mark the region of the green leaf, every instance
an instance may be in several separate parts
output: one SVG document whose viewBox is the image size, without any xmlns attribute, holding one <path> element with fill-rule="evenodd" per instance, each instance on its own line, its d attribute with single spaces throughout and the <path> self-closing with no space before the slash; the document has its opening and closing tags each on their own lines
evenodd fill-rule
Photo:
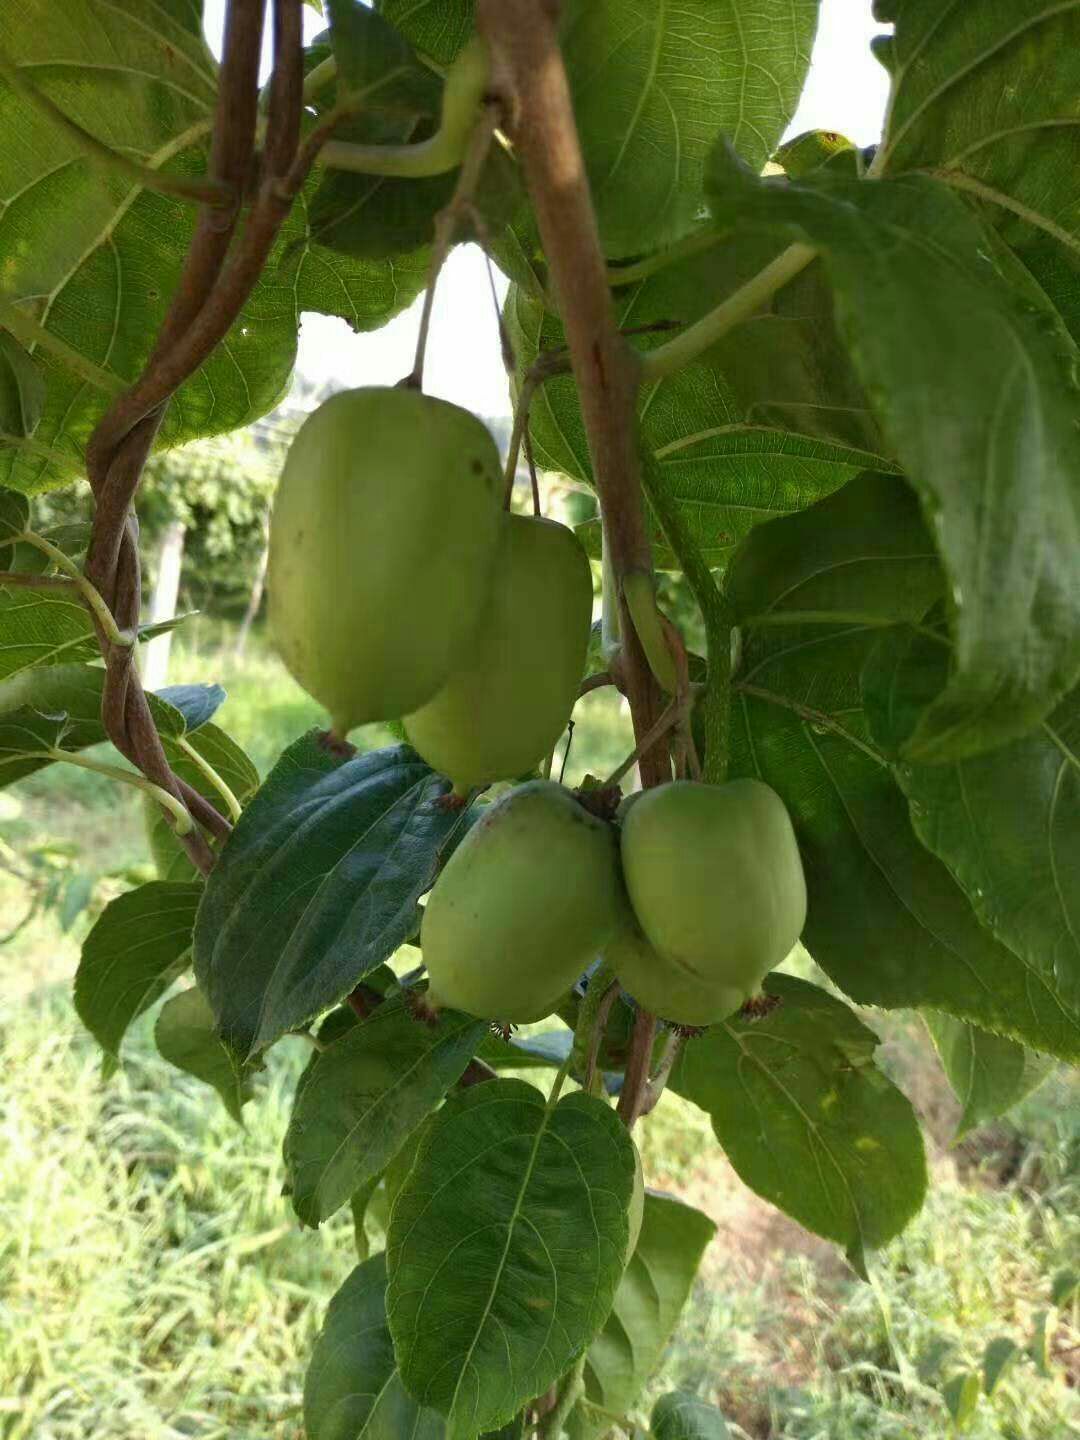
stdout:
<svg viewBox="0 0 1080 1440">
<path fill-rule="evenodd" d="M 522 1081 L 504 1080 L 474 1087 L 450 1098 L 422 1133 L 416 1160 L 392 1207 L 388 1239 L 388 1313 L 402 1378 L 415 1399 L 446 1414 L 448 1440 L 464 1440 L 514 1417 L 521 1407 L 560 1378 L 607 1318 L 624 1265 L 634 1161 L 630 1136 L 607 1104 L 579 1092 L 550 1107 L 541 1093 Z"/>
<path fill-rule="evenodd" d="M 1043 0 L 979 0 L 944 11 L 938 0 L 903 0 L 890 6 L 896 36 L 876 43 L 893 76 L 888 121 L 878 166 L 889 175 L 917 169 L 931 173 L 980 204 L 983 212 L 1034 273 L 1069 319 L 1074 335 L 1080 336 L 1080 301 L 1075 280 L 1080 243 L 1080 222 L 1071 189 L 1061 178 L 1075 172 L 1080 156 L 1076 125 L 1077 74 L 1073 58 L 1080 50 L 1080 19 L 1070 6 L 1047 6 Z"/>
<path fill-rule="evenodd" d="M 183 715 L 187 734 L 197 730 L 211 720 L 228 696 L 222 685 L 214 684 L 183 684 L 164 687 L 153 693 Z"/>
<path fill-rule="evenodd" d="M 703 1254 L 717 1227 L 705 1214 L 668 1195 L 646 1192 L 642 1228 L 638 1244 L 619 1284 L 612 1311 L 588 1352 L 585 1370 L 586 1395 L 573 1412 L 567 1429 L 572 1440 L 592 1440 L 610 1431 L 610 1413 L 623 1414 L 632 1406 L 658 1366 L 693 1285 Z"/>
<path fill-rule="evenodd" d="M 97 658 L 99 647 L 89 612 L 78 596 L 57 591 L 22 589 L 6 590 L 0 585 L 0 682 L 33 667 L 67 664 Z M 182 616 L 169 621 L 140 627 L 140 640 L 174 629 Z"/>
<path fill-rule="evenodd" d="M 405 1390 L 398 1372 L 385 1311 L 386 1255 L 379 1254 L 357 1266 L 331 1300 L 322 1329 L 315 1345 L 304 1386 L 304 1433 L 308 1440 L 413 1440 L 446 1440 L 447 1431 L 441 1416 L 431 1409 L 421 1409 Z M 520 1418 L 495 1434 L 483 1435 L 479 1440 L 519 1440 L 523 1432 Z"/>
<path fill-rule="evenodd" d="M 1032 1052 L 1008 1038 L 992 1034 L 947 1015 L 927 1012 L 923 1017 L 952 1088 L 963 1108 L 954 1139 L 958 1141 L 970 1131 L 1001 1117 L 1042 1083 L 1055 1066 L 1052 1060 Z"/>
<path fill-rule="evenodd" d="M 1060 1308 L 1072 1303 L 1080 1293 L 1080 1274 L 1072 1270 L 1060 1271 L 1053 1277 L 1051 1295 L 1054 1306 Z"/>
<path fill-rule="evenodd" d="M 966 1429 L 973 1418 L 979 1402 L 981 1391 L 979 1376 L 972 1372 L 964 1372 L 951 1377 L 942 1388 L 942 1395 L 951 1418 L 957 1429 Z"/>
<path fill-rule="evenodd" d="M 75 1007 L 80 1018 L 112 1060 L 118 1060 L 121 1042 L 130 1023 L 164 993 L 189 963 L 195 914 L 201 893 L 201 885 L 152 882 L 119 896 L 106 907 L 84 942 L 75 981 Z"/>
<path fill-rule="evenodd" d="M 53 762 L 33 753 L 50 744 L 60 744 L 64 750 L 75 752 L 106 741 L 101 715 L 104 669 L 87 665 L 70 664 L 27 669 L 0 683 L 0 789 Z M 173 706 L 153 695 L 148 698 L 157 729 L 164 739 L 184 733 L 184 716 Z"/>
<path fill-rule="evenodd" d="M 461 1075 L 488 1027 L 484 1022 L 446 1011 L 432 1027 L 414 1018 L 404 1000 L 385 1001 L 366 1021 L 352 1028 L 317 1057 L 298 1093 L 284 1142 L 287 1184 L 294 1210 L 303 1222 L 315 1227 L 346 1203 L 361 1186 L 379 1176 L 411 1133 L 435 1107 Z"/>
<path fill-rule="evenodd" d="M 364 1183 L 353 1195 L 350 1200 L 350 1208 L 353 1220 L 354 1242 L 358 1260 L 365 1261 L 370 1257 L 371 1248 L 366 1229 L 366 1218 L 369 1204 L 381 1180 L 381 1175 L 375 1174 Z"/>
<path fill-rule="evenodd" d="M 1019 1354 L 1019 1348 L 1011 1338 L 1002 1336 L 991 1340 L 985 1348 L 983 1359 L 983 1386 L 987 1396 L 992 1397 L 1006 1370 Z"/>
<path fill-rule="evenodd" d="M 771 225 L 820 248 L 833 284 L 840 327 L 897 457 L 919 494 L 947 574 L 954 651 L 952 671 L 944 691 L 928 706 L 903 751 L 910 761 L 938 762 L 983 751 L 1025 734 L 1080 680 L 1080 590 L 1075 583 L 1076 554 L 1080 552 L 1080 449 L 1076 347 L 1041 291 L 960 198 L 937 181 L 919 175 L 867 184 L 826 175 L 780 185 L 753 177 L 719 147 L 712 165 L 714 215 L 744 225 Z"/>
<path fill-rule="evenodd" d="M 23 533 L 28 527 L 30 522 L 30 508 L 27 499 L 17 492 L 0 488 L 0 540 Z M 0 556 L 7 564 L 7 556 L 0 550 Z"/>
<path fill-rule="evenodd" d="M 891 462 L 834 326 L 832 299 L 821 266 L 812 267 L 782 290 L 763 311 L 710 349 L 695 366 L 646 387 L 640 405 L 643 444 L 655 454 L 662 482 L 709 566 L 722 565 L 751 526 L 800 509 L 833 491 L 867 467 L 890 468 Z M 707 251 L 616 292 L 619 319 L 626 326 L 695 322 L 773 258 L 777 248 L 775 240 L 757 238 L 735 244 L 720 240 Z M 538 463 L 591 484 L 589 452 L 574 382 L 562 377 L 547 381 L 533 401 L 531 429 Z M 512 286 L 504 309 L 522 376 L 539 353 L 563 344 L 562 328 L 539 304 Z M 653 513 L 648 515 L 656 562 L 665 568 L 680 568 Z M 591 521 L 578 530 L 594 557 L 599 555 L 599 521 Z M 671 337 L 664 332 L 634 338 L 634 345 L 646 352 Z"/>
<path fill-rule="evenodd" d="M 338 96 L 346 97 L 364 113 L 373 112 L 406 121 L 405 129 L 394 137 L 399 142 L 408 138 L 408 122 L 418 115 L 437 116 L 440 88 L 437 78 L 419 62 L 401 33 L 383 15 L 354 0 L 329 0 L 330 30 L 337 67 L 335 88 Z M 378 143 L 385 137 L 373 134 L 372 141 Z"/>
<path fill-rule="evenodd" d="M 178 742 L 167 738 L 163 741 L 166 755 L 175 774 L 190 785 L 222 811 L 227 807 L 218 789 L 189 752 L 194 751 L 226 784 L 240 805 L 244 806 L 259 787 L 260 777 L 252 761 L 235 741 L 214 723 L 203 720 L 197 729 L 185 734 L 186 750 Z M 161 879 L 178 880 L 197 878 L 197 871 L 160 806 L 148 800 L 145 810 L 147 837 Z"/>
<path fill-rule="evenodd" d="M 32 347 L 47 386 L 43 414 L 32 438 L 9 436 L 0 449 L 0 480 L 26 493 L 52 488 L 81 472 L 87 439 L 115 392 L 135 379 L 145 364 L 179 279 L 197 215 L 196 205 L 134 187 L 130 178 L 88 162 L 79 145 L 32 105 L 0 83 L 0 128 L 7 139 L 0 160 L 0 194 L 14 198 L 0 217 L 0 252 L 5 255 L 4 298 L 104 375 L 105 389 L 76 373 L 47 346 Z M 188 6 L 181 16 L 159 3 L 148 16 L 144 0 L 65 0 L 61 18 L 51 0 L 0 0 L 0 27 L 8 54 L 66 114 L 111 146 L 153 169 L 177 175 L 204 176 L 217 96 L 218 70 Z M 410 303 L 426 281 L 426 254 L 414 252 L 376 263 L 351 260 L 325 249 L 310 232 L 305 205 L 321 181 L 314 174 L 283 226 L 263 276 L 229 335 L 181 390 L 165 416 L 160 443 L 167 446 L 246 425 L 273 407 L 286 387 L 295 360 L 298 317 L 305 309 L 343 316 L 358 331 L 378 327 Z"/>
<path fill-rule="evenodd" d="M 32 435 L 39 421 L 45 401 L 45 380 L 33 359 L 12 335 L 0 330 L 0 448 L 8 437 L 19 439 Z"/>
<path fill-rule="evenodd" d="M 866 553 L 866 528 L 874 534 L 874 483 L 868 480 L 862 501 L 847 512 L 847 490 L 802 513 L 755 529 L 729 569 L 730 589 L 744 627 L 741 665 L 735 682 L 732 721 L 732 774 L 757 776 L 776 788 L 793 816 L 810 894 L 805 944 L 838 986 L 859 1003 L 941 1010 L 1060 1058 L 1080 1058 L 1080 1016 L 1034 966 L 999 943 L 982 927 L 946 867 L 918 842 L 888 759 L 872 742 L 861 703 L 860 675 L 884 624 L 923 614 L 935 597 L 936 574 L 914 532 Z M 903 548 L 910 540 L 915 546 L 910 563 Z"/>
<path fill-rule="evenodd" d="M 606 252 L 614 257 L 640 254 L 687 231 L 700 212 L 702 180 L 709 147 L 719 130 L 733 135 L 740 154 L 757 169 L 764 165 L 794 113 L 807 71 L 818 12 L 817 0 L 685 0 L 677 6 L 652 0 L 570 0 L 564 5 L 561 38 L 588 172 Z M 445 62 L 455 54 L 472 30 L 472 0 L 382 0 L 381 9 L 418 48 Z"/>
<path fill-rule="evenodd" d="M 656 1440 L 728 1440 L 730 1433 L 719 1410 L 686 1391 L 675 1391 L 659 1398 L 653 1410 L 649 1427 Z"/>
<path fill-rule="evenodd" d="M 403 1386 L 395 1360 L 394 1349 L 386 1319 L 386 1256 L 380 1253 L 356 1267 L 333 1298 L 312 1355 L 304 1386 L 304 1423 L 307 1440 L 360 1440 L 361 1436 L 386 1437 L 412 1436 L 417 1440 L 442 1440 L 445 1431 L 441 1417 L 431 1409 L 421 1410 Z"/>
<path fill-rule="evenodd" d="M 195 931 L 195 974 L 214 1009 L 223 1042 L 244 1060 L 344 998 L 364 975 L 388 958 L 414 932 L 417 903 L 467 824 L 462 812 L 438 805 L 450 788 L 408 746 L 396 746 L 343 761 L 331 754 L 314 731 L 290 746 L 241 818 L 210 877 Z"/>
<path fill-rule="evenodd" d="M 160 1054 L 173 1065 L 209 1085 L 218 1092 L 227 1111 L 238 1123 L 242 1123 L 241 1107 L 251 1096 L 250 1077 L 235 1070 L 229 1055 L 214 1032 L 212 1012 L 198 988 L 192 987 L 169 999 L 159 1013 L 155 1026 L 155 1040 Z"/>
<path fill-rule="evenodd" d="M 912 822 L 921 841 L 948 866 L 984 925 L 1046 977 L 1072 1004 L 1080 1004 L 1080 888 L 1069 879 L 1080 872 L 1080 690 L 1078 686 L 1029 734 L 987 754 L 936 766 L 900 765 L 895 773 L 909 804 Z M 948 650 L 923 633 L 900 629 L 883 636 L 864 668 L 861 685 L 874 738 L 891 753 L 900 745 L 926 695 L 934 695 L 948 661 Z"/>
<path fill-rule="evenodd" d="M 670 1084 L 707 1112 L 718 1140 L 741 1179 L 754 1190 L 810 1230 L 841 1245 L 861 1271 L 864 1255 L 899 1234 L 921 1205 L 927 1185 L 925 1153 L 917 1120 L 908 1099 L 876 1067 L 873 1057 L 879 1039 L 841 1002 L 821 989 L 790 976 L 775 974 L 766 981 L 766 992 L 782 1002 L 766 1016 L 755 1020 L 736 1016 L 685 1045 Z"/>
</svg>

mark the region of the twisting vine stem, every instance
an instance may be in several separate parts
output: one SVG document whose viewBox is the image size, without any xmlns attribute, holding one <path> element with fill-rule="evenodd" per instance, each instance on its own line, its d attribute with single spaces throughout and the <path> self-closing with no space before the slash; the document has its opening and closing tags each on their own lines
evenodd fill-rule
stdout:
<svg viewBox="0 0 1080 1440">
<path fill-rule="evenodd" d="M 242 229 L 238 231 L 241 199 L 253 174 L 259 99 L 258 72 L 264 21 L 264 0 L 229 0 L 224 50 L 207 183 L 216 199 L 227 192 L 234 202 L 202 206 L 177 290 L 142 376 L 116 399 L 95 430 L 87 450 L 87 472 L 95 499 L 95 513 L 85 577 L 103 598 L 120 633 L 136 629 L 141 605 L 141 578 L 132 500 L 170 397 L 205 361 L 238 317 L 263 268 L 280 227 L 317 151 L 310 141 L 300 149 L 303 85 L 302 0 L 273 0 L 274 62 L 259 183 Z M 218 839 L 228 835 L 231 826 L 212 804 L 172 772 L 132 660 L 131 647 L 119 648 L 101 624 L 97 627 L 107 668 L 101 716 L 112 743 L 154 784 L 188 810 L 198 825 Z M 190 858 L 206 874 L 215 858 L 202 830 L 194 829 L 182 839 Z"/>
</svg>

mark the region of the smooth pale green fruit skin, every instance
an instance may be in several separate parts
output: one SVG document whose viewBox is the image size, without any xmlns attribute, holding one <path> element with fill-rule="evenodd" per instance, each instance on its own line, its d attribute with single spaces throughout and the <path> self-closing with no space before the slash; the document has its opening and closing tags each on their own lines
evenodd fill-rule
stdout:
<svg viewBox="0 0 1080 1440">
<path fill-rule="evenodd" d="M 630 919 L 605 949 L 605 959 L 610 964 L 623 988 L 636 1004 L 675 1023 L 688 1026 L 707 1026 L 736 1012 L 745 1002 L 752 990 L 704 979 L 680 963 L 662 958 Z"/>
<path fill-rule="evenodd" d="M 669 1019 L 688 1025 L 708 1024 L 727 1017 L 759 989 L 762 979 L 790 953 L 805 924 L 807 901 L 805 879 L 794 830 L 784 804 L 770 786 L 744 778 L 718 787 L 682 781 L 648 790 L 624 814 L 621 849 L 623 870 L 632 907 L 645 940 L 666 964 L 661 974 L 635 947 L 611 958 L 634 999 Z M 695 1001 L 692 988 L 700 980 L 701 990 Z"/>
<path fill-rule="evenodd" d="M 428 704 L 404 720 L 410 742 L 433 768 L 450 778 L 459 794 L 499 779 L 511 779 L 530 770 L 554 748 L 570 717 L 583 673 L 592 619 L 593 592 L 590 565 L 578 539 L 566 526 L 545 519 L 506 515 L 491 589 L 463 662 Z"/>
<path fill-rule="evenodd" d="M 485 427 L 467 411 L 412 390 L 372 387 L 335 394 L 308 418 L 293 441 L 278 488 L 271 521 L 269 574 L 271 627 L 283 661 L 304 689 L 325 706 L 339 735 L 362 723 L 398 718 L 427 702 L 444 682 L 476 626 L 491 578 L 502 520 L 501 466 L 495 444 Z"/>
<path fill-rule="evenodd" d="M 625 905 L 619 873 L 617 841 L 612 827 L 585 812 L 565 789 L 549 781 L 533 781 L 519 787 L 490 807 L 452 856 L 427 902 L 421 928 L 421 947 L 429 975 L 431 1004 L 449 1007 L 499 1023 L 529 1023 L 549 1015 L 603 947 L 620 920 Z"/>
</svg>

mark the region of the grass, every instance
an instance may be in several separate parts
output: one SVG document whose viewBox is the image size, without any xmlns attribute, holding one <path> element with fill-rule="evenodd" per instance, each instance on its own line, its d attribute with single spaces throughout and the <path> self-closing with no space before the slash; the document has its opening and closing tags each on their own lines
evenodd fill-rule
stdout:
<svg viewBox="0 0 1080 1440">
<path fill-rule="evenodd" d="M 281 1195 L 280 1144 L 304 1051 L 296 1041 L 275 1048 L 243 1130 L 227 1119 L 215 1096 L 156 1057 L 147 1016 L 131 1034 L 124 1070 L 104 1085 L 94 1044 L 79 1028 L 70 1004 L 70 979 L 92 907 L 64 935 L 54 913 L 37 918 L 0 957 L 0 1436 L 14 1440 L 299 1440 L 303 1369 L 328 1299 L 354 1263 L 351 1229 L 342 1215 L 317 1232 L 301 1231 Z M 650 1183 L 674 1190 L 711 1213 L 721 1228 L 652 1393 L 680 1384 L 721 1405 L 736 1435 L 762 1440 L 918 1440 L 950 1434 L 939 1385 L 958 1368 L 978 1368 L 986 1341 L 1002 1334 L 1027 1347 L 1057 1271 L 1080 1267 L 1080 1082 L 1057 1074 L 1007 1121 L 949 1148 L 955 1113 L 919 1024 L 907 1017 L 874 1015 L 888 1066 L 923 1113 L 936 1185 L 919 1218 L 876 1261 L 875 1288 L 859 1283 L 836 1254 L 745 1192 L 717 1150 L 704 1116 L 667 1095 L 640 1140 Z M 17 847 L 48 838 L 67 840 L 93 864 L 98 906 L 146 856 L 137 803 L 94 775 L 44 772 L 0 798 L 4 839 Z M 176 680 L 222 680 L 231 694 L 220 718 L 265 772 L 283 747 L 321 717 L 258 643 L 240 668 L 225 659 L 219 631 L 202 623 L 177 646 Z M 983 1400 L 967 1433 L 976 1440 L 1061 1440 L 1080 1435 L 1080 1324 L 1073 1309 L 1056 1317 L 1047 1372 L 1021 1356 L 991 1401 Z M 566 778 L 609 771 L 629 746 L 627 721 L 607 695 L 583 704 Z M 21 911 L 19 886 L 0 871 L 0 934 Z"/>
</svg>

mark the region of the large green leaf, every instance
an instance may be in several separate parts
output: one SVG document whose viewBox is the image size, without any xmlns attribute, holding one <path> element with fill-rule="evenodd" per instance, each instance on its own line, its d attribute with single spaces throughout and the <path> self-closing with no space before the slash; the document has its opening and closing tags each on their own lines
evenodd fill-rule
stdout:
<svg viewBox="0 0 1080 1440">
<path fill-rule="evenodd" d="M 242 1124 L 242 1106 L 251 1096 L 250 1076 L 236 1070 L 228 1053 L 214 1032 L 212 1012 L 201 992 L 193 986 L 165 1002 L 155 1024 L 155 1040 L 160 1054 L 173 1065 L 215 1089 L 231 1117 Z"/>
<path fill-rule="evenodd" d="M 1080 541 L 1080 441 L 1076 347 L 1044 295 L 962 200 L 939 181 L 918 175 L 867 183 L 820 174 L 799 182 L 761 182 L 718 146 L 712 168 L 712 201 L 717 218 L 753 225 L 767 224 L 821 248 L 833 286 L 842 331 L 900 463 L 918 490 L 946 571 L 954 649 L 952 673 L 943 692 L 929 704 L 904 750 L 912 761 L 940 761 L 994 747 L 1032 729 L 1080 678 L 1080 590 L 1075 580 Z"/>
<path fill-rule="evenodd" d="M 727 1440 L 730 1434 L 721 1412 L 688 1392 L 675 1391 L 661 1397 L 654 1406 L 649 1428 L 655 1440 Z"/>
<path fill-rule="evenodd" d="M 956 1134 L 958 1140 L 971 1130 L 1000 1118 L 1041 1084 L 1053 1068 L 1053 1062 L 1004 1037 L 991 1034 L 946 1015 L 927 1012 L 924 1018 L 951 1086 L 963 1108 Z"/>
<path fill-rule="evenodd" d="M 879 0 L 879 14 L 895 22 L 895 36 L 877 41 L 878 53 L 891 71 L 891 100 L 879 168 L 890 175 L 917 168 L 931 173 L 982 204 L 985 213 L 1052 295 L 1080 339 L 1080 204 L 1070 179 L 1080 167 L 1080 70 L 1080 16 L 1074 7 L 1040 0 L 970 0 L 946 8 L 937 0 Z"/>
<path fill-rule="evenodd" d="M 75 1007 L 81 1019 L 113 1062 L 119 1057 L 120 1044 L 130 1023 L 164 993 L 189 962 L 195 915 L 201 892 L 201 885 L 152 882 L 120 896 L 108 905 L 85 940 L 75 980 Z"/>
<path fill-rule="evenodd" d="M 447 1416 L 448 1440 L 470 1440 L 477 1432 L 504 1423 L 561 1377 L 605 1322 L 622 1274 L 629 1234 L 627 1214 L 633 1182 L 634 1153 L 628 1133 L 607 1104 L 579 1092 L 551 1106 L 539 1091 L 516 1079 L 479 1085 L 449 1099 L 422 1133 L 415 1161 L 394 1202 L 389 1226 L 387 1311 L 402 1378 L 415 1399 Z"/>
<path fill-rule="evenodd" d="M 210 877 L 196 928 L 195 965 L 199 982 L 214 1009 L 222 1039 L 240 1059 L 246 1059 L 341 1000 L 367 972 L 381 963 L 414 933 L 418 899 L 432 885 L 441 863 L 468 823 L 462 811 L 438 804 L 450 787 L 407 746 L 397 746 L 341 761 L 314 730 L 288 748 L 238 823 Z"/>
<path fill-rule="evenodd" d="M 640 0 L 568 0 L 563 8 L 562 41 L 579 129 L 605 248 L 611 257 L 642 253 L 688 230 L 700 211 L 703 172 L 708 151 L 718 131 L 732 135 L 740 154 L 758 170 L 766 163 L 795 111 L 808 68 L 818 11 L 815 0 Z M 380 9 L 421 49 L 445 62 L 454 55 L 470 32 L 474 0 L 381 0 Z"/>
<path fill-rule="evenodd" d="M 444 1419 L 434 1410 L 421 1408 L 404 1389 L 395 1359 L 393 1345 L 386 1319 L 386 1255 L 379 1254 L 357 1266 L 331 1300 L 322 1329 L 315 1345 L 304 1386 L 304 1421 L 306 1440 L 447 1440 Z M 520 1440 L 523 1424 L 518 1420 L 479 1440 Z"/>
<path fill-rule="evenodd" d="M 1080 686 L 1029 734 L 989 753 L 939 766 L 898 765 L 895 774 L 909 802 L 912 824 L 923 843 L 947 864 L 985 926 L 1042 973 L 1073 1004 L 1080 1004 L 1080 856 Z M 926 694 L 937 691 L 949 655 L 932 633 L 902 628 L 883 636 L 865 665 L 862 678 L 863 698 L 875 740 L 891 753 L 902 742 Z"/>
<path fill-rule="evenodd" d="M 89 611 L 77 596 L 56 590 L 4 588 L 0 585 L 0 681 L 4 681 L 26 670 L 43 666 L 65 665 L 98 657 L 100 650 Z M 171 630 L 181 621 L 177 619 L 140 627 L 140 640 Z"/>
<path fill-rule="evenodd" d="M 121 387 L 135 379 L 146 360 L 177 283 L 197 212 L 192 204 L 143 190 L 129 179 L 89 163 L 77 144 L 31 104 L 0 83 L 0 126 L 6 139 L 0 159 L 0 194 L 11 198 L 0 215 L 0 252 L 4 254 L 3 297 Z M 52 0 L 0 0 L 0 27 L 6 52 L 61 109 L 108 144 L 149 167 L 179 174 L 203 174 L 216 99 L 217 69 L 188 6 L 182 18 L 159 4 L 148 14 L 143 0 L 65 0 L 60 17 Z M 418 252 L 375 263 L 346 259 L 323 248 L 311 237 L 303 196 L 284 226 L 264 276 L 225 342 L 181 389 L 166 418 L 161 438 L 164 445 L 231 430 L 264 414 L 279 399 L 292 370 L 299 317 L 305 308 L 343 316 L 356 329 L 376 328 L 409 303 L 425 282 L 426 259 Z M 44 410 L 32 438 L 5 429 L 0 438 L 0 480 L 28 493 L 58 485 L 79 472 L 86 442 L 111 393 L 71 369 L 45 346 L 31 346 L 47 387 Z"/>
<path fill-rule="evenodd" d="M 819 988 L 787 975 L 773 975 L 766 983 L 767 993 L 781 1002 L 768 1016 L 757 1020 L 734 1017 L 685 1045 L 670 1084 L 707 1112 L 718 1140 L 741 1178 L 754 1190 L 814 1232 L 843 1246 L 861 1272 L 866 1251 L 876 1249 L 900 1232 L 921 1206 L 928 1181 L 921 1131 L 910 1103 L 873 1063 L 878 1037 L 844 1004 Z"/>
<path fill-rule="evenodd" d="M 24 438 L 32 435 L 39 421 L 45 400 L 45 382 L 39 369 L 33 359 L 14 337 L 4 331 L 0 331 L 0 434 Z"/>
<path fill-rule="evenodd" d="M 386 1001 L 366 1021 L 351 1028 L 317 1057 L 298 1092 L 284 1143 L 288 1188 L 296 1214 L 306 1223 L 315 1227 L 347 1202 L 361 1186 L 379 1176 L 407 1138 L 442 1099 L 461 1074 L 488 1028 L 485 1022 L 445 1011 L 434 1026 L 415 1019 L 404 1000 Z"/>
<path fill-rule="evenodd" d="M 619 1284 L 611 1314 L 588 1350 L 584 1375 L 585 1395 L 573 1411 L 568 1428 L 570 1440 L 593 1440 L 609 1433 L 611 1413 L 624 1414 L 632 1407 L 659 1364 L 692 1287 L 704 1251 L 715 1234 L 716 1226 L 706 1215 L 670 1196 L 648 1191 L 645 1198 L 642 1227 L 638 1244 Z"/>
<path fill-rule="evenodd" d="M 943 864 L 919 843 L 887 756 L 873 743 L 862 707 L 860 676 L 884 624 L 910 621 L 931 607 L 940 582 L 927 558 L 925 536 L 880 533 L 876 548 L 868 553 L 866 517 L 875 511 L 874 481 L 866 479 L 862 506 L 846 512 L 854 486 L 802 513 L 758 528 L 748 537 L 729 570 L 731 594 L 744 627 L 743 655 L 735 686 L 732 726 L 732 773 L 759 777 L 777 789 L 793 816 L 807 877 L 810 905 L 805 936 L 809 950 L 837 984 L 858 1002 L 888 1007 L 920 1006 L 943 1011 L 1067 1060 L 1080 1056 L 1080 1010 L 1068 1003 L 1037 966 L 1010 951 L 979 924 L 967 898 Z M 880 486 L 902 484 L 883 476 Z"/>
<path fill-rule="evenodd" d="M 709 565 L 720 565 L 752 525 L 802 508 L 834 490 L 867 466 L 889 467 L 890 461 L 832 320 L 833 301 L 821 267 L 816 265 L 788 285 L 754 317 L 710 349 L 695 366 L 646 387 L 639 402 L 644 443 L 655 453 L 664 484 Z M 732 242 L 718 240 L 709 250 L 617 292 L 619 320 L 627 327 L 694 322 L 772 259 L 778 247 L 773 239 Z M 547 381 L 532 405 L 532 434 L 539 464 L 585 481 L 592 480 L 587 441 L 574 385 L 568 377 Z M 541 351 L 564 343 L 559 323 L 515 285 L 509 293 L 505 311 L 522 374 Z M 657 523 L 650 524 L 657 562 L 676 567 Z M 594 554 L 599 554 L 599 524 L 593 521 L 582 532 Z M 646 351 L 664 341 L 663 332 L 634 339 Z"/>
</svg>

